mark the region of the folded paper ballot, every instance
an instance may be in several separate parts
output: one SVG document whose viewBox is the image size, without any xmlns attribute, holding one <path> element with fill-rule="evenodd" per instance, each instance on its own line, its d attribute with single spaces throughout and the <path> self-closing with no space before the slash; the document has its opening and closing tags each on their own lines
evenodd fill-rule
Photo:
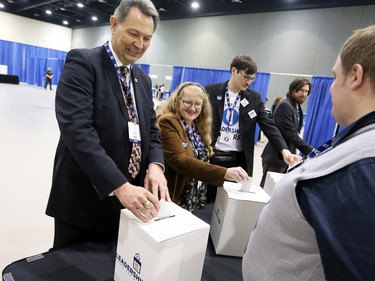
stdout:
<svg viewBox="0 0 375 281">
<path fill-rule="evenodd" d="M 241 186 L 240 191 L 246 192 L 250 192 L 254 193 L 255 192 L 251 190 L 252 181 L 252 177 L 250 177 L 249 180 L 245 181 L 243 181 L 241 182 Z"/>
<path fill-rule="evenodd" d="M 157 218 L 155 218 L 155 221 L 161 220 L 162 219 L 174 217 L 174 215 L 168 206 L 165 200 L 163 199 L 162 199 L 159 201 L 160 205 L 160 211 L 158 213 Z"/>
</svg>

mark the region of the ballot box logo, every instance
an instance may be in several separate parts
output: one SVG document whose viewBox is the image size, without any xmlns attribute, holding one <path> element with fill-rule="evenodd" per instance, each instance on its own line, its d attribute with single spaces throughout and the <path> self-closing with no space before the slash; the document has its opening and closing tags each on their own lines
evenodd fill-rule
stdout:
<svg viewBox="0 0 375 281">
<path fill-rule="evenodd" d="M 139 253 L 135 253 L 133 260 L 133 268 L 139 275 L 141 272 L 141 267 L 142 263 L 141 262 Z"/>
<path fill-rule="evenodd" d="M 141 278 L 140 274 L 141 270 L 141 264 L 140 257 L 139 253 L 134 254 L 134 256 L 130 254 L 128 258 L 122 257 L 118 252 L 117 255 L 116 261 L 117 259 L 117 261 L 125 271 L 128 274 L 136 281 L 145 281 Z M 131 262 L 131 257 L 133 257 L 133 262 Z"/>
</svg>

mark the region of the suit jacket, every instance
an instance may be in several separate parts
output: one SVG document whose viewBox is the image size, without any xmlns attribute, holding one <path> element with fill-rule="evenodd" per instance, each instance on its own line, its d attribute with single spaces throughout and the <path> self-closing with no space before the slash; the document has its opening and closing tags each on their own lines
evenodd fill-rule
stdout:
<svg viewBox="0 0 375 281">
<path fill-rule="evenodd" d="M 224 182 L 224 177 L 227 169 L 223 167 L 204 162 L 195 158 L 188 136 L 178 117 L 162 116 L 158 123 L 160 131 L 166 165 L 165 175 L 167 179 L 170 194 L 172 201 L 177 202 L 181 197 L 185 185 L 190 177 L 215 186 L 222 186 Z"/>
<path fill-rule="evenodd" d="M 129 157 L 132 145 L 128 142 L 128 115 L 118 75 L 104 47 L 99 47 L 92 49 L 78 49 L 69 51 L 58 85 L 56 95 L 56 116 L 61 133 L 55 157 L 51 192 L 46 211 L 47 215 L 54 217 L 64 222 L 82 227 L 101 231 L 112 230 L 118 227 L 120 210 L 123 207 L 115 196 L 107 196 L 112 192 L 130 179 L 128 169 Z M 158 131 L 155 124 L 156 120 L 151 91 L 152 85 L 150 79 L 140 68 L 133 66 L 132 79 L 140 127 L 142 152 L 141 167 L 139 178 L 142 185 L 149 163 L 154 162 L 164 164 L 163 154 Z"/>
<path fill-rule="evenodd" d="M 245 99 L 249 102 L 245 105 L 240 104 L 239 123 L 240 138 L 245 156 L 247 167 L 247 173 L 252 177 L 253 171 L 254 142 L 256 125 L 258 123 L 261 129 L 267 137 L 273 144 L 279 152 L 283 149 L 288 148 L 280 133 L 273 121 L 269 118 L 259 93 L 248 88 L 246 91 L 241 92 L 241 101 Z M 220 133 L 220 129 L 223 116 L 225 97 L 226 87 L 228 82 L 225 83 L 213 84 L 205 86 L 207 92 L 208 92 L 213 111 L 212 147 L 214 147 Z M 255 114 L 253 118 L 250 117 L 250 112 L 252 116 Z"/>
<path fill-rule="evenodd" d="M 288 148 L 292 153 L 296 153 L 296 147 L 300 151 L 305 155 L 308 155 L 313 149 L 313 147 L 306 143 L 299 135 L 302 128 L 303 122 L 303 112 L 301 106 L 296 104 L 289 96 L 277 105 L 277 106 L 273 115 L 273 119 L 275 123 L 278 127 L 288 146 Z M 268 143 L 264 149 L 261 156 L 264 162 L 266 162 L 276 166 L 283 167 L 288 166 L 277 157 L 278 153 L 272 145 Z M 299 109 L 299 116 L 298 118 L 297 105 Z"/>
</svg>

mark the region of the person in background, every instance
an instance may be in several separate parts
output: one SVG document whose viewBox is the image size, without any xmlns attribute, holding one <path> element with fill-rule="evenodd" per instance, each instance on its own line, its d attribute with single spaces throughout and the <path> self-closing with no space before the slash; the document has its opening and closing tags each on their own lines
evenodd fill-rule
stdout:
<svg viewBox="0 0 375 281">
<path fill-rule="evenodd" d="M 274 123 L 276 124 L 288 146 L 288 148 L 292 153 L 296 153 L 296 149 L 306 156 L 313 151 L 314 148 L 305 142 L 299 135 L 303 125 L 303 112 L 301 106 L 306 100 L 311 91 L 311 82 L 307 79 L 302 77 L 298 77 L 291 82 L 285 99 L 277 105 L 275 112 L 273 114 Z M 268 172 L 286 173 L 288 166 L 285 162 L 278 158 L 278 151 L 268 142 L 261 155 L 262 159 L 263 175 L 259 186 L 264 187 L 265 180 Z"/>
<path fill-rule="evenodd" d="M 271 108 L 270 117 L 271 119 L 273 115 L 274 111 L 275 113 L 276 106 L 284 99 L 282 98 L 284 97 L 278 96 L 274 98 L 273 103 Z"/>
<path fill-rule="evenodd" d="M 200 84 L 188 82 L 182 83 L 161 108 L 157 112 L 157 123 L 160 130 L 166 165 L 166 169 L 165 173 L 170 191 L 171 199 L 179 205 L 188 210 L 193 211 L 198 208 L 202 208 L 206 203 L 207 199 L 207 183 L 217 186 L 223 186 L 224 179 L 239 182 L 249 179 L 245 170 L 241 167 L 227 168 L 215 165 L 209 164 L 209 159 L 213 151 L 211 145 L 211 107 L 205 90 Z"/>
<path fill-rule="evenodd" d="M 49 85 L 50 90 L 52 90 L 52 82 L 53 74 L 50 67 L 47 67 L 47 70 L 45 72 L 46 81 L 45 82 L 45 89 L 47 89 L 47 85 Z"/>
<path fill-rule="evenodd" d="M 210 163 L 226 167 L 240 166 L 247 172 L 249 176 L 253 176 L 254 143 L 256 124 L 258 124 L 263 132 L 276 149 L 287 164 L 292 164 L 300 159 L 300 156 L 295 155 L 290 152 L 279 130 L 269 117 L 259 93 L 248 88 L 252 82 L 256 79 L 257 66 L 251 57 L 246 55 L 237 55 L 232 61 L 230 66 L 231 80 L 222 83 L 207 85 L 205 88 L 208 94 L 213 110 L 212 145 L 214 153 L 210 161 Z M 212 192 L 208 194 L 208 202 L 214 201 L 216 196 L 216 189 L 211 188 Z"/>
<path fill-rule="evenodd" d="M 164 91 L 165 91 L 164 83 L 162 83 L 159 88 L 159 100 L 163 100 Z"/>
<path fill-rule="evenodd" d="M 110 20 L 112 38 L 102 46 L 91 49 L 73 49 L 68 54 L 56 92 L 56 114 L 60 132 L 60 137 L 55 157 L 51 192 L 48 203 L 46 214 L 55 218 L 54 249 L 60 249 L 72 244 L 84 241 L 102 242 L 117 241 L 120 210 L 125 207 L 144 223 L 156 217 L 160 207 L 159 199 L 170 200 L 166 180 L 163 173 L 164 167 L 163 152 L 156 123 L 156 116 L 153 108 L 151 79 L 134 63 L 147 51 L 159 20 L 159 14 L 150 0 L 122 0 Z"/>
<path fill-rule="evenodd" d="M 375 275 L 375 147 L 373 142 L 375 135 L 375 24 L 354 32 L 343 45 L 332 70 L 334 79 L 330 89 L 332 100 L 332 114 L 339 125 L 346 127 L 338 135 L 317 150 L 315 157 L 311 156 L 293 168 L 284 176 L 275 189 L 271 201 L 264 207 L 257 224 L 251 235 L 243 259 L 242 266 L 244 281 L 266 280 L 270 281 L 311 280 L 343 281 L 364 280 L 373 280 Z"/>
</svg>

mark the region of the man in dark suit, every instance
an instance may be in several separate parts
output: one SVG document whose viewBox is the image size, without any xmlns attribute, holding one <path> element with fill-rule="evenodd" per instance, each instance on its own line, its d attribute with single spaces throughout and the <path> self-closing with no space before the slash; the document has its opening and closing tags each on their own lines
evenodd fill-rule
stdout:
<svg viewBox="0 0 375 281">
<path fill-rule="evenodd" d="M 231 167 L 240 166 L 247 171 L 248 175 L 252 177 L 253 171 L 254 140 L 256 125 L 258 123 L 261 129 L 270 141 L 271 141 L 286 163 L 291 164 L 297 161 L 301 157 L 291 154 L 279 130 L 268 116 L 259 93 L 248 88 L 256 78 L 257 66 L 250 56 L 242 55 L 238 55 L 232 61 L 230 66 L 231 78 L 227 82 L 209 85 L 205 87 L 210 99 L 213 110 L 212 145 L 214 149 L 214 154 L 209 162 L 226 167 Z M 208 195 L 208 200 L 213 202 L 216 192 L 212 192 L 213 188 L 211 188 Z"/>
<path fill-rule="evenodd" d="M 288 148 L 292 153 L 296 153 L 296 148 L 305 155 L 308 155 L 314 148 L 305 142 L 299 135 L 303 125 L 303 112 L 301 106 L 307 98 L 311 90 L 311 84 L 309 80 L 303 77 L 299 77 L 294 79 L 289 86 L 289 90 L 284 100 L 278 104 L 273 115 L 273 119 L 282 134 L 282 135 L 288 146 Z M 278 151 L 268 142 L 261 156 L 262 158 L 263 174 L 260 186 L 264 187 L 266 176 L 268 171 L 282 173 L 286 173 L 288 166 L 277 157 Z"/>
<path fill-rule="evenodd" d="M 57 88 L 56 99 L 56 114 L 61 134 L 55 157 L 51 191 L 46 214 L 55 218 L 55 230 L 54 249 L 63 248 L 71 244 L 86 241 L 102 242 L 117 240 L 120 209 L 126 207 L 137 217 L 145 222 L 155 217 L 160 208 L 158 198 L 170 200 L 165 178 L 163 153 L 158 131 L 155 125 L 155 113 L 153 109 L 151 80 L 142 70 L 133 64 L 143 55 L 148 48 L 159 19 L 159 14 L 150 0 L 122 0 L 110 20 L 112 39 L 103 46 L 92 49 L 80 49 L 72 50 L 68 53 L 63 71 Z M 133 152 L 137 152 L 138 156 L 133 158 Z M 127 66 L 127 71 L 122 66 Z"/>
</svg>

